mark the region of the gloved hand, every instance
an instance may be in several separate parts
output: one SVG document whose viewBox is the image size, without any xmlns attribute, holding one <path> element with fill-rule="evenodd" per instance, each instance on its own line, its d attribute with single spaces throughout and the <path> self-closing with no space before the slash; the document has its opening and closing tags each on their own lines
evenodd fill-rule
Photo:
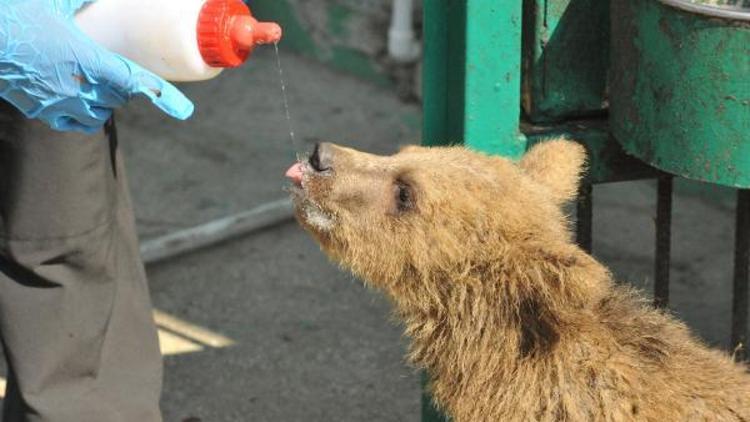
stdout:
<svg viewBox="0 0 750 422">
<path fill-rule="evenodd" d="M 146 95 L 156 106 L 175 118 L 186 119 L 192 114 L 194 106 L 179 90 L 164 80 L 134 63 L 101 47 L 80 31 L 74 21 L 74 14 L 85 4 L 96 0 L 0 0 L 0 96 L 14 105 L 28 117 L 41 119 L 57 130 L 97 131 L 112 114 L 113 109 L 125 104 L 132 97 L 139 94 Z"/>
</svg>

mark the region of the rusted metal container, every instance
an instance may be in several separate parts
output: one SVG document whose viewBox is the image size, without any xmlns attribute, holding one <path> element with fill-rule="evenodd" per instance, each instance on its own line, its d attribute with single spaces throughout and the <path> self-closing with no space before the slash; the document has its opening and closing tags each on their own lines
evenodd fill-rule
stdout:
<svg viewBox="0 0 750 422">
<path fill-rule="evenodd" d="M 611 11 L 612 35 L 610 101 L 610 123 L 614 135 L 628 153 L 664 171 L 684 177 L 741 188 L 750 188 L 750 8 L 712 6 L 681 0 L 629 0 L 612 2 Z"/>
</svg>

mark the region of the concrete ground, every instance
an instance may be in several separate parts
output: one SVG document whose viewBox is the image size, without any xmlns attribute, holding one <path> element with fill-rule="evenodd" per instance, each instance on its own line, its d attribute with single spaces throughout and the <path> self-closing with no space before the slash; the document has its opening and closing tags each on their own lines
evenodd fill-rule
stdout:
<svg viewBox="0 0 750 422">
<path fill-rule="evenodd" d="M 419 421 L 419 376 L 402 362 L 405 346 L 398 325 L 390 321 L 387 301 L 329 263 L 304 232 L 291 222 L 212 248 L 148 268 L 155 307 L 163 312 L 231 339 L 235 345 L 221 348 L 212 347 L 167 357 L 163 406 L 166 421 L 244 422 Z M 125 149 L 141 238 L 147 239 L 252 207 L 285 196 L 283 174 L 294 158 L 283 110 L 273 52 L 262 48 L 246 67 L 209 82 L 183 87 L 197 105 L 196 117 L 187 123 L 171 121 L 143 103 L 132 105 L 118 117 L 122 144 Z M 417 142 L 421 111 L 415 106 L 400 103 L 394 94 L 294 56 L 282 54 L 296 135 L 308 146 L 321 138 L 377 152 L 393 152 L 399 144 Z M 730 196 L 690 183 L 680 183 L 675 201 L 673 256 L 673 307 L 708 343 L 724 345 L 728 338 L 732 278 L 733 218 Z M 595 189 L 594 253 L 611 266 L 618 278 L 651 289 L 655 190 L 651 181 L 600 186 Z"/>
<path fill-rule="evenodd" d="M 162 311 L 224 335 L 237 342 L 231 347 L 167 357 L 163 406 L 166 421 L 181 421 L 193 416 L 205 421 L 415 421 L 419 420 L 418 376 L 401 362 L 404 346 L 398 327 L 389 321 L 387 303 L 379 296 L 367 291 L 352 277 L 329 264 L 318 248 L 296 224 L 292 222 L 234 242 L 149 268 L 154 304 Z M 185 92 L 197 103 L 195 119 L 185 123 L 170 121 L 147 107 L 130 107 L 119 119 L 142 240 L 240 211 L 285 196 L 283 174 L 296 158 L 288 133 L 273 49 L 261 49 L 247 67 L 206 83 L 184 86 Z M 384 153 L 395 150 L 399 144 L 417 141 L 420 116 L 417 106 L 401 104 L 393 94 L 310 62 L 281 52 L 296 138 L 308 148 L 316 141 L 326 139 Z"/>
</svg>

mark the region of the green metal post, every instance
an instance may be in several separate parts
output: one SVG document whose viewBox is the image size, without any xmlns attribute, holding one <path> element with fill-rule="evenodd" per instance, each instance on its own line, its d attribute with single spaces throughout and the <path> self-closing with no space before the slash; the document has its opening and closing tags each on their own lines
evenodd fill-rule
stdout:
<svg viewBox="0 0 750 422">
<path fill-rule="evenodd" d="M 424 104 L 424 142 L 427 146 L 461 143 L 478 150 L 519 158 L 527 144 L 519 131 L 520 107 L 522 0 L 505 1 L 469 0 L 463 1 L 435 0 L 424 3 L 425 23 Z"/>
<path fill-rule="evenodd" d="M 456 95 L 452 90 L 458 85 L 463 86 L 463 75 L 462 70 L 464 37 L 462 28 L 464 24 L 461 12 L 465 10 L 459 3 L 448 0 L 433 0 L 424 4 L 424 52 L 423 75 L 423 145 L 444 145 L 462 142 L 462 121 L 460 117 L 463 106 L 463 95 Z M 449 54 L 457 51 L 462 52 L 449 61 Z"/>
<path fill-rule="evenodd" d="M 482 0 L 470 0 L 466 2 L 465 88 L 464 143 L 474 149 L 518 158 L 525 150 L 525 140 L 521 137 L 519 128 L 521 95 L 521 45 L 522 23 L 522 1 L 518 0 L 492 1 Z"/>
<path fill-rule="evenodd" d="M 423 84 L 424 118 L 424 145 L 463 144 L 476 150 L 518 158 L 526 150 L 526 139 L 519 130 L 520 121 L 522 0 L 491 1 L 487 0 L 431 0 L 424 3 L 424 32 L 425 50 Z M 433 406 L 429 394 L 424 394 L 422 422 L 438 422 L 446 420 Z"/>
</svg>

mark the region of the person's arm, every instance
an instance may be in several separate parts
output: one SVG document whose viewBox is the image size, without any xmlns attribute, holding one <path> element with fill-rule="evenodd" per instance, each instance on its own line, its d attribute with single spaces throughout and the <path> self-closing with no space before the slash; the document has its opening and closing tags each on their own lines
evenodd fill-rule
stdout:
<svg viewBox="0 0 750 422">
<path fill-rule="evenodd" d="M 111 115 L 114 108 L 121 106 L 134 96 L 141 94 L 147 96 L 158 107 L 168 114 L 179 119 L 187 119 L 193 112 L 193 104 L 174 86 L 138 65 L 101 47 L 80 31 L 74 23 L 74 14 L 85 4 L 94 0 L 0 0 L 0 97 L 11 103 L 28 117 L 41 119 L 57 130 L 75 130 L 89 132 L 98 131 Z"/>
</svg>

